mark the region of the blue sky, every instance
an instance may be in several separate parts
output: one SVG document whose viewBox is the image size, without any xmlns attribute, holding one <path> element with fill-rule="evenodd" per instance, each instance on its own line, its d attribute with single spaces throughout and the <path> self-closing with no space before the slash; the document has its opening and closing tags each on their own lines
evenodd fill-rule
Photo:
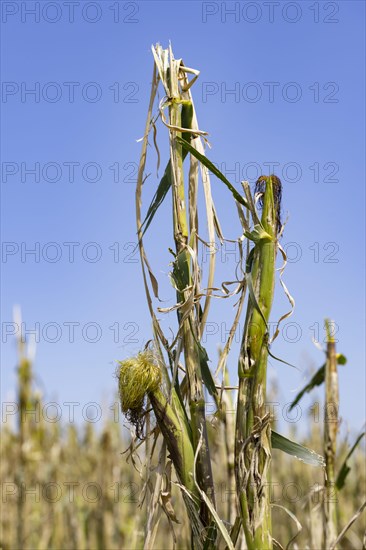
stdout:
<svg viewBox="0 0 366 550">
<path fill-rule="evenodd" d="M 210 156 L 240 190 L 240 179 L 253 179 L 273 166 L 283 183 L 283 211 L 289 218 L 282 241 L 291 259 L 284 278 L 296 301 L 296 311 L 273 347 L 274 353 L 301 367 L 302 373 L 271 361 L 270 377 L 277 380 L 281 407 L 290 402 L 311 368 L 319 367 L 324 358 L 310 340 L 315 333 L 324 338 L 323 321 L 327 315 L 337 322 L 338 349 L 348 357 L 348 364 L 340 369 L 341 411 L 344 427 L 358 432 L 365 419 L 364 298 L 364 152 L 365 148 L 364 101 L 364 2 L 111 2 L 2 2 L 2 295 L 2 400 L 14 400 L 16 349 L 11 323 L 13 305 L 20 304 L 26 329 L 38 329 L 35 374 L 47 401 L 87 403 L 113 403 L 116 383 L 114 376 L 116 361 L 137 352 L 151 336 L 138 258 L 132 251 L 135 240 L 134 199 L 136 170 L 149 97 L 152 68 L 151 44 L 159 42 L 165 47 L 171 39 L 176 57 L 182 57 L 187 65 L 202 71 L 193 91 L 200 127 L 209 132 Z M 171 306 L 174 297 L 168 282 L 170 256 L 166 248 L 172 246 L 170 204 L 167 199 L 146 240 L 149 257 L 160 282 L 162 299 Z M 206 343 L 213 366 L 234 312 L 230 304 L 219 300 L 213 307 Z M 229 194 L 220 182 L 212 180 L 213 194 L 226 237 L 237 238 L 240 230 Z M 236 259 L 227 248 L 219 253 L 217 282 L 233 275 Z M 156 159 L 151 149 L 144 207 L 157 186 Z M 278 286 L 272 318 L 275 322 L 287 306 Z M 159 127 L 159 144 L 166 160 L 167 134 Z M 234 382 L 237 352 L 235 345 L 229 364 Z M 308 412 L 309 401 L 304 401 L 303 423 Z M 162 321 L 167 331 L 172 319 Z"/>
</svg>

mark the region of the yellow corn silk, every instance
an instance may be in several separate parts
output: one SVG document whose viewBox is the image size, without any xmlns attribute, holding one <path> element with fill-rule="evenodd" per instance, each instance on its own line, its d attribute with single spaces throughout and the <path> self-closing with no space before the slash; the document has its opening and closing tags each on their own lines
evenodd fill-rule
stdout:
<svg viewBox="0 0 366 550">
<path fill-rule="evenodd" d="M 119 393 L 122 411 L 126 412 L 130 410 L 137 410 L 142 408 L 144 400 L 146 394 L 154 391 L 160 386 L 162 379 L 161 370 L 155 361 L 153 353 L 149 350 L 138 353 L 137 356 L 119 362 L 119 370 L 118 374 L 119 382 Z"/>
</svg>

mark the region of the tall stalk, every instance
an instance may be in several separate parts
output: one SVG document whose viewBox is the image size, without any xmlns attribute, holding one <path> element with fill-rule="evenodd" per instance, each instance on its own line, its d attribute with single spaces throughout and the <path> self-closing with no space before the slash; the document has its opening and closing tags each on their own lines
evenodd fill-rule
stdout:
<svg viewBox="0 0 366 550">
<path fill-rule="evenodd" d="M 256 198 L 263 211 L 260 220 L 247 182 L 243 182 L 246 198 L 242 197 L 238 191 L 206 156 L 201 138 L 207 133 L 199 129 L 190 88 L 198 76 L 198 71 L 186 67 L 181 59 L 174 59 L 171 47 L 166 50 L 158 45 L 152 48 L 155 64 L 150 102 L 140 161 L 136 191 L 136 214 L 141 262 L 146 295 L 153 324 L 155 346 L 160 352 L 159 364 L 167 378 L 165 387 L 150 386 L 146 390 L 179 479 L 192 528 L 192 545 L 210 550 L 221 543 L 216 537 L 221 535 L 227 547 L 234 550 L 242 525 L 248 550 L 272 549 L 271 517 L 268 485 L 272 437 L 274 446 L 315 465 L 323 464 L 319 455 L 271 431 L 270 416 L 266 412 L 266 377 L 269 340 L 268 323 L 274 292 L 276 253 L 279 246 L 281 183 L 276 176 L 262 177 L 257 181 Z M 233 457 L 237 502 L 232 499 L 228 512 L 232 525 L 229 531 L 218 514 L 215 502 L 214 487 L 205 413 L 205 391 L 209 392 L 218 407 L 218 415 L 223 414 L 228 400 L 219 397 L 217 386 L 209 366 L 207 353 L 201 344 L 202 333 L 207 317 L 211 296 L 226 298 L 241 292 L 232 329 L 216 373 L 226 362 L 247 290 L 249 294 L 247 312 L 239 362 L 239 389 L 234 439 L 230 433 L 231 423 L 226 421 L 226 444 L 229 461 L 228 478 L 233 483 L 232 461 Z M 233 292 L 228 292 L 226 283 L 222 283 L 223 295 L 217 294 L 218 286 L 214 282 L 214 253 L 210 257 L 206 289 L 201 287 L 201 272 L 197 254 L 202 244 L 211 251 L 215 236 L 224 241 L 211 194 L 209 171 L 226 185 L 236 202 L 245 237 L 254 242 L 254 248 L 247 247 L 246 273 Z M 145 253 L 143 237 L 158 209 L 171 189 L 172 193 L 173 229 L 175 248 L 171 280 L 177 294 L 176 305 L 166 308 L 158 308 L 158 312 L 178 311 L 178 330 L 172 344 L 168 343 L 155 314 L 150 288 L 158 299 L 157 283 Z M 149 132 L 153 128 L 156 149 L 156 121 L 159 117 L 169 130 L 170 159 L 145 216 L 141 224 L 141 200 Z M 199 209 L 197 204 L 198 172 L 200 166 L 201 170 L 209 242 L 205 242 L 198 231 Z M 152 109 L 160 80 L 166 93 L 159 103 L 159 114 L 154 118 Z M 187 431 L 187 438 L 178 442 L 176 428 L 180 422 Z M 183 162 L 188 153 L 190 162 L 189 176 L 185 184 Z M 285 293 L 291 304 L 291 311 L 282 316 L 280 321 L 292 314 L 294 302 L 281 279 Z M 155 487 L 154 494 L 159 494 L 159 474 Z M 238 242 L 241 258 L 243 250 L 241 237 Z M 146 378 L 146 369 L 141 369 L 141 376 Z M 191 457 L 182 467 L 184 456 Z M 184 377 L 180 379 L 180 369 L 185 371 Z M 184 455 L 188 440 L 189 453 Z M 184 367 L 179 361 L 184 354 Z M 250 230 L 250 214 L 254 225 Z M 120 391 L 124 393 L 124 385 L 120 383 Z M 134 394 L 136 383 L 130 386 Z M 158 387 L 162 391 L 156 400 Z M 240 518 L 236 514 L 236 506 L 240 511 Z M 165 114 L 165 109 L 169 109 L 169 118 Z M 195 488 L 193 500 L 189 497 Z M 287 255 L 281 250 L 285 262 Z M 199 303 L 204 296 L 204 306 Z M 164 469 L 159 462 L 160 473 Z M 189 81 L 188 74 L 195 76 Z M 191 462 L 194 453 L 193 469 Z"/>
<path fill-rule="evenodd" d="M 276 176 L 260 177 L 257 183 L 256 192 L 261 194 L 260 203 L 262 207 L 261 227 L 260 235 L 248 258 L 247 267 L 248 277 L 252 282 L 252 291 L 249 296 L 247 311 L 238 367 L 239 385 L 236 424 L 235 457 L 236 483 L 243 527 L 247 545 L 249 550 L 272 550 L 271 518 L 269 484 L 269 468 L 271 457 L 271 436 L 270 419 L 266 411 L 266 383 L 268 348 L 268 334 L 267 325 L 274 296 L 275 272 L 281 191 L 281 182 Z"/>
<path fill-rule="evenodd" d="M 339 396 L 336 345 L 335 340 L 332 334 L 332 324 L 330 320 L 326 319 L 325 323 L 327 338 L 327 347 L 325 371 L 325 403 L 324 426 L 324 450 L 326 469 L 324 504 L 324 548 L 329 549 L 337 538 L 337 509 L 335 465 L 336 448 L 338 427 L 339 422 L 338 418 Z"/>
<path fill-rule="evenodd" d="M 224 436 L 226 453 L 228 494 L 227 503 L 227 517 L 230 524 L 234 525 L 237 514 L 235 484 L 235 419 L 234 412 L 235 410 L 230 391 L 224 391 L 222 398 L 222 410 L 224 430 Z M 229 386 L 230 382 L 228 372 L 226 370 L 224 380 L 226 385 Z"/>
<path fill-rule="evenodd" d="M 19 421 L 18 425 L 19 435 L 19 467 L 16 475 L 18 487 L 18 498 L 17 515 L 18 522 L 17 535 L 18 549 L 23 547 L 26 530 L 26 511 L 25 506 L 26 502 L 25 495 L 27 462 L 27 458 L 25 452 L 25 444 L 29 435 L 29 432 L 26 420 L 27 410 L 31 401 L 32 393 L 31 387 L 32 383 L 32 365 L 30 359 L 27 357 L 25 348 L 26 344 L 21 333 L 18 339 L 18 355 L 19 359 L 18 374 L 18 385 Z"/>
<path fill-rule="evenodd" d="M 182 324 L 182 335 L 186 372 L 188 384 L 188 394 L 194 449 L 200 444 L 197 469 L 197 480 L 200 486 L 213 502 L 214 500 L 214 489 L 205 415 L 205 403 L 198 345 L 198 331 L 193 308 Z M 182 103 L 188 101 L 182 98 L 178 85 L 178 73 L 174 74 L 174 66 L 179 70 L 175 60 L 171 60 L 170 85 L 170 105 L 169 109 L 170 115 L 171 163 L 174 235 L 177 256 L 181 255 L 188 274 L 188 288 L 193 284 L 190 267 L 191 261 L 187 246 L 190 240 L 186 202 L 183 166 L 183 154 L 182 147 L 175 138 L 183 136 L 181 133 L 171 128 L 182 128 L 181 111 Z M 202 502 L 201 511 L 201 518 L 205 526 L 209 526 L 210 520 L 210 515 L 206 505 Z M 184 300 L 187 296 L 185 290 L 179 294 Z"/>
</svg>

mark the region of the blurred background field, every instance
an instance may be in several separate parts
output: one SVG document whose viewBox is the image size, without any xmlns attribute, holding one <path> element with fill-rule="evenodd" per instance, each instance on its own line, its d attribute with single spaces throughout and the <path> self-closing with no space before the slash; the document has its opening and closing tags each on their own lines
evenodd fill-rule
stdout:
<svg viewBox="0 0 366 550">
<path fill-rule="evenodd" d="M 23 356 L 17 368 L 18 380 L 18 402 L 4 403 L 1 430 L 1 467 L 2 503 L 0 547 L 4 550 L 33 549 L 104 550 L 142 548 L 146 523 L 146 484 L 144 444 L 135 439 L 135 450 L 131 456 L 131 439 L 125 419 L 119 412 L 116 395 L 114 408 L 98 422 L 87 421 L 70 423 L 64 419 L 57 421 L 57 405 L 46 402 L 36 388 L 31 362 Z M 324 481 L 322 470 L 308 466 L 279 451 L 273 450 L 272 504 L 287 507 L 300 521 L 303 528 L 290 547 L 296 549 L 321 549 L 322 525 L 321 496 L 320 489 Z M 344 488 L 337 496 L 339 524 L 342 529 L 364 501 L 366 482 L 364 444 L 360 444 L 348 463 L 351 469 Z M 223 425 L 220 419 L 210 416 L 209 431 L 212 447 L 217 500 L 221 518 L 228 519 L 230 515 L 230 490 L 229 472 Z M 190 548 L 190 530 L 185 511 L 180 499 L 179 490 L 173 482 L 169 502 L 179 523 L 168 521 L 167 516 L 162 515 L 154 548 L 161 549 L 174 548 L 174 536 L 177 548 Z M 309 422 L 310 430 L 305 434 L 298 434 L 295 423 L 287 435 L 321 453 L 323 442 L 322 414 L 315 410 Z M 295 536 L 298 527 L 282 508 L 273 505 L 273 534 L 275 539 L 285 543 Z M 358 550 L 362 548 L 365 528 L 364 513 L 348 531 L 338 548 Z M 352 442 L 343 437 L 338 450 L 338 467 L 342 463 Z M 276 393 L 273 387 L 271 401 L 276 402 Z"/>
</svg>

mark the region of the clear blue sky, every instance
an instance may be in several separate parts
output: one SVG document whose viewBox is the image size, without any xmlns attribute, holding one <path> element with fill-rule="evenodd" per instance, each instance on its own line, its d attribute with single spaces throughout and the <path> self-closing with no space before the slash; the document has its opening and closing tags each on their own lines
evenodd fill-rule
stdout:
<svg viewBox="0 0 366 550">
<path fill-rule="evenodd" d="M 340 369 L 341 409 L 344 425 L 358 432 L 365 419 L 364 216 L 365 135 L 364 2 L 351 2 L 146 2 L 2 2 L 2 276 L 2 400 L 14 400 L 16 353 L 14 337 L 10 336 L 13 304 L 20 304 L 26 329 L 38 328 L 40 333 L 34 371 L 48 401 L 113 403 L 115 387 L 115 361 L 138 351 L 151 336 L 140 268 L 131 243 L 135 243 L 134 194 L 136 170 L 148 104 L 152 66 L 151 44 L 159 42 L 166 46 L 171 39 L 176 57 L 183 57 L 185 64 L 202 72 L 193 89 L 200 126 L 209 133 L 212 146 L 209 156 L 225 171 L 235 169 L 229 178 L 240 190 L 240 181 L 268 173 L 271 162 L 283 182 L 283 211 L 289 218 L 283 241 L 291 259 L 284 278 L 296 301 L 296 310 L 286 331 L 273 346 L 273 352 L 304 369 L 302 373 L 271 361 L 270 376 L 277 379 L 282 405 L 290 402 L 310 368 L 320 366 L 324 358 L 310 340 L 327 315 L 338 322 L 338 349 L 348 357 L 348 364 Z M 170 207 L 167 200 L 146 241 L 149 258 L 160 281 L 162 298 L 172 305 L 174 296 L 167 282 L 170 258 L 167 247 L 172 245 Z M 213 306 L 207 346 L 213 366 L 234 312 L 229 303 L 220 301 Z M 213 194 L 226 237 L 235 239 L 239 233 L 231 198 L 220 182 L 213 180 Z M 218 279 L 233 276 L 235 258 L 219 254 Z M 146 185 L 146 202 L 157 185 L 154 153 L 151 148 L 151 175 Z M 272 320 L 276 320 L 287 306 L 278 289 Z M 229 362 L 233 381 L 236 367 L 237 345 Z M 162 151 L 167 143 L 165 129 L 158 130 Z"/>
</svg>

